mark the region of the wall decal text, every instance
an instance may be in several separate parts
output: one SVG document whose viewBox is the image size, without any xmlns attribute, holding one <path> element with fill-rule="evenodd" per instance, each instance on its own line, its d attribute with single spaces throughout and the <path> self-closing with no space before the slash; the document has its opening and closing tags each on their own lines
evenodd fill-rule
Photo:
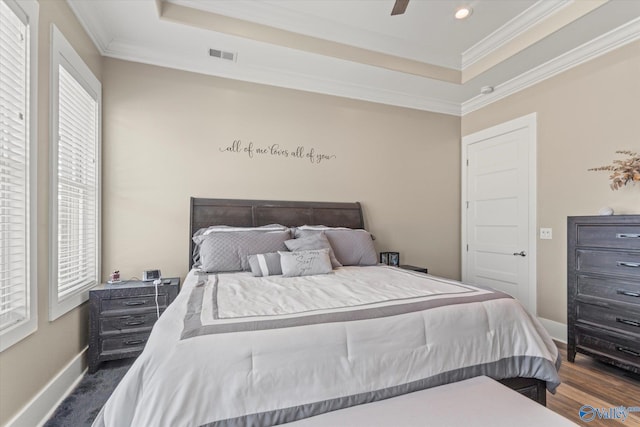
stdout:
<svg viewBox="0 0 640 427">
<path fill-rule="evenodd" d="M 269 156 L 274 157 L 291 158 L 301 160 L 306 160 L 314 164 L 320 164 L 321 162 L 335 159 L 337 156 L 333 154 L 322 153 L 316 150 L 312 147 L 308 148 L 302 145 L 298 146 L 294 149 L 284 147 L 279 144 L 273 144 L 265 146 L 258 146 L 251 142 L 246 144 L 239 140 L 234 140 L 231 145 L 223 147 L 219 147 L 219 151 L 223 153 L 234 153 L 239 154 L 243 153 L 252 159 Z"/>
</svg>

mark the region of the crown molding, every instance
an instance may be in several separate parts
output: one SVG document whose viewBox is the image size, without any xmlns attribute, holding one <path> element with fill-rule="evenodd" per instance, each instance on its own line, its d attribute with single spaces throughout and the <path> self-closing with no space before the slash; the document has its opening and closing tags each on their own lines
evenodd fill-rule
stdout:
<svg viewBox="0 0 640 427">
<path fill-rule="evenodd" d="M 461 112 L 463 116 L 509 96 L 543 81 L 565 71 L 640 39 L 640 18 L 637 18 L 621 26 L 543 64 L 495 87 L 493 93 L 486 95 L 479 95 L 462 103 Z"/>
<path fill-rule="evenodd" d="M 573 0 L 540 0 L 495 31 L 462 53 L 461 64 L 463 70 L 484 58 L 501 47 L 527 31 L 535 25 L 547 19 L 552 15 L 575 1 Z"/>
<path fill-rule="evenodd" d="M 82 26 L 93 42 L 100 54 L 104 56 L 112 39 L 101 20 L 95 18 L 95 15 L 91 9 L 90 2 L 82 0 L 80 1 L 66 0 L 67 3 Z"/>
<path fill-rule="evenodd" d="M 407 91 L 384 90 L 376 87 L 287 71 L 268 67 L 250 66 L 240 63 L 226 64 L 222 63 L 212 64 L 211 59 L 207 57 L 190 58 L 183 52 L 167 52 L 156 47 L 130 43 L 113 38 L 85 0 L 66 0 L 70 7 L 102 55 L 115 58 L 243 81 L 354 99 L 457 116 L 463 116 L 486 106 L 608 52 L 640 39 L 640 18 L 635 19 L 570 51 L 495 87 L 493 93 L 474 97 L 462 102 L 436 97 L 423 96 Z M 555 13 L 563 7 L 573 4 L 575 0 L 554 0 L 547 5 L 540 5 L 548 2 L 542 0 L 536 4 L 537 20 L 544 19 L 545 14 Z M 502 44 L 517 34 L 503 27 Z M 507 26 L 522 29 L 526 24 L 515 19 Z M 523 15 L 528 15 L 530 24 L 534 26 L 530 7 Z"/>
<path fill-rule="evenodd" d="M 383 89 L 298 73 L 275 68 L 243 65 L 239 62 L 214 62 L 210 57 L 194 58 L 188 58 L 178 52 L 158 51 L 152 47 L 131 44 L 117 39 L 111 42 L 103 55 L 117 59 L 141 63 L 226 78 L 236 80 L 347 98 L 457 116 L 461 116 L 460 103 L 432 97 L 415 96 L 414 94 Z"/>
</svg>

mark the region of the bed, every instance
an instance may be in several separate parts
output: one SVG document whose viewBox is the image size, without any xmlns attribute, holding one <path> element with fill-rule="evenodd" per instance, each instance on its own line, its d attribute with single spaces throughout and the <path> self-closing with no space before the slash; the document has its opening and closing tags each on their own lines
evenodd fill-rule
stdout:
<svg viewBox="0 0 640 427">
<path fill-rule="evenodd" d="M 541 324 L 510 296 L 485 288 L 392 267 L 377 265 L 332 267 L 330 274 L 254 277 L 251 272 L 206 274 L 194 268 L 194 235 L 210 226 L 255 227 L 279 224 L 289 227 L 312 225 L 365 229 L 360 203 L 295 202 L 191 198 L 189 272 L 178 297 L 156 323 L 145 348 L 94 421 L 94 426 L 144 425 L 261 426 L 281 424 L 364 403 L 368 403 L 485 374 L 545 405 L 547 390 L 554 392 L 559 383 L 560 354 Z M 326 261 L 328 248 L 310 252 Z M 200 268 L 208 261 L 202 258 Z"/>
</svg>

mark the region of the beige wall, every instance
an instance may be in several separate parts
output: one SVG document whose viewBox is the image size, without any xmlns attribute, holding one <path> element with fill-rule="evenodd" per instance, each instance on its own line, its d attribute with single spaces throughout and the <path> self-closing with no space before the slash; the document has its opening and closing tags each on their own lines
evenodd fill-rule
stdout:
<svg viewBox="0 0 640 427">
<path fill-rule="evenodd" d="M 0 354 L 0 425 L 4 425 L 26 404 L 87 345 L 87 332 L 88 320 L 86 304 L 72 311 L 52 322 L 48 322 L 48 244 L 49 222 L 48 218 L 49 122 L 49 105 L 50 29 L 52 22 L 57 26 L 98 78 L 101 79 L 102 59 L 89 38 L 69 8 L 66 2 L 57 0 L 40 0 L 38 50 L 38 205 L 38 331 L 14 345 Z"/>
<path fill-rule="evenodd" d="M 377 250 L 400 250 L 402 262 L 428 266 L 433 273 L 455 278 L 459 277 L 459 159 L 460 119 L 456 117 L 259 85 L 111 59 L 104 59 L 103 274 L 118 268 L 124 277 L 139 276 L 143 269 L 160 268 L 165 276 L 184 276 L 188 271 L 189 196 L 201 197 L 328 201 L 361 201 L 367 226 L 377 237 Z M 238 140 L 258 146 L 277 144 L 288 148 L 301 146 L 336 155 L 335 159 L 317 164 L 304 160 L 223 153 L 219 149 Z"/>
<path fill-rule="evenodd" d="M 54 21 L 103 83 L 103 278 L 113 269 L 120 269 L 124 277 L 139 276 L 144 268 L 161 268 L 165 276 L 183 276 L 187 273 L 189 196 L 205 197 L 362 202 L 368 227 L 377 237 L 377 250 L 400 250 L 403 262 L 427 266 L 433 274 L 459 279 L 460 136 L 533 112 L 538 112 L 538 226 L 554 228 L 554 240 L 538 242 L 538 315 L 561 322 L 565 322 L 566 288 L 566 215 L 594 214 L 603 204 L 613 207 L 617 213 L 640 213 L 640 188 L 636 186 L 615 192 L 609 191 L 606 173 L 589 172 L 585 169 L 611 162 L 615 149 L 640 149 L 637 101 L 640 97 L 640 43 L 635 43 L 461 118 L 265 86 L 110 59 L 102 60 L 64 1 L 40 1 L 39 74 L 38 311 L 39 331 L 0 354 L 0 425 L 6 423 L 86 346 L 87 320 L 86 305 L 52 322 L 48 321 L 48 269 L 49 53 L 50 23 Z M 219 149 L 238 139 L 260 146 L 279 144 L 285 148 L 306 147 L 338 156 L 319 165 L 296 159 L 269 157 L 251 159 L 242 154 L 221 153 Z"/>
<path fill-rule="evenodd" d="M 537 111 L 538 129 L 538 172 L 537 219 L 538 227 L 553 227 L 553 240 L 538 240 L 537 260 L 538 294 L 537 303 L 539 316 L 566 324 L 566 216 L 595 215 L 602 206 L 612 207 L 616 214 L 640 214 L 640 185 L 632 185 L 617 191 L 610 190 L 607 172 L 589 172 L 588 168 L 609 164 L 620 155 L 615 155 L 616 150 L 640 151 L 640 122 L 638 115 L 640 96 L 640 42 L 636 42 L 559 75 L 463 117 L 462 122 L 462 136 L 467 135 L 483 129 Z"/>
</svg>

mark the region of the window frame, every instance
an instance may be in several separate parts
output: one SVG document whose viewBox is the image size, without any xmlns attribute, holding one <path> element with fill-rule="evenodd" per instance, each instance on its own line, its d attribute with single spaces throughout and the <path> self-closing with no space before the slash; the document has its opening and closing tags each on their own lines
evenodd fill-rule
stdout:
<svg viewBox="0 0 640 427">
<path fill-rule="evenodd" d="M 37 255 L 37 201 L 38 197 L 37 174 L 38 164 L 37 160 L 38 98 L 37 84 L 38 78 L 38 28 L 39 6 L 37 0 L 26 0 L 18 2 L 14 0 L 0 0 L 10 8 L 27 27 L 28 37 L 27 53 L 28 73 L 28 106 L 26 111 L 28 123 L 27 149 L 29 166 L 28 179 L 26 191 L 28 192 L 28 252 L 27 256 L 28 272 L 27 296 L 26 301 L 27 308 L 25 319 L 0 332 L 0 353 L 37 331 L 38 324 L 37 291 L 38 278 Z"/>
<path fill-rule="evenodd" d="M 49 206 L 50 232 L 49 252 L 50 256 L 49 281 L 49 320 L 53 321 L 88 300 L 89 289 L 100 283 L 101 273 L 101 233 L 102 161 L 101 135 L 102 131 L 102 107 L 101 84 L 82 59 L 56 26 L 51 23 L 51 53 L 50 86 L 51 90 L 50 103 L 50 186 Z M 95 213 L 96 225 L 95 262 L 96 270 L 94 282 L 84 286 L 67 295 L 63 299 L 59 299 L 58 266 L 58 147 L 59 123 L 59 70 L 61 66 L 81 85 L 96 102 L 97 106 L 95 160 L 96 158 L 96 200 Z"/>
</svg>

